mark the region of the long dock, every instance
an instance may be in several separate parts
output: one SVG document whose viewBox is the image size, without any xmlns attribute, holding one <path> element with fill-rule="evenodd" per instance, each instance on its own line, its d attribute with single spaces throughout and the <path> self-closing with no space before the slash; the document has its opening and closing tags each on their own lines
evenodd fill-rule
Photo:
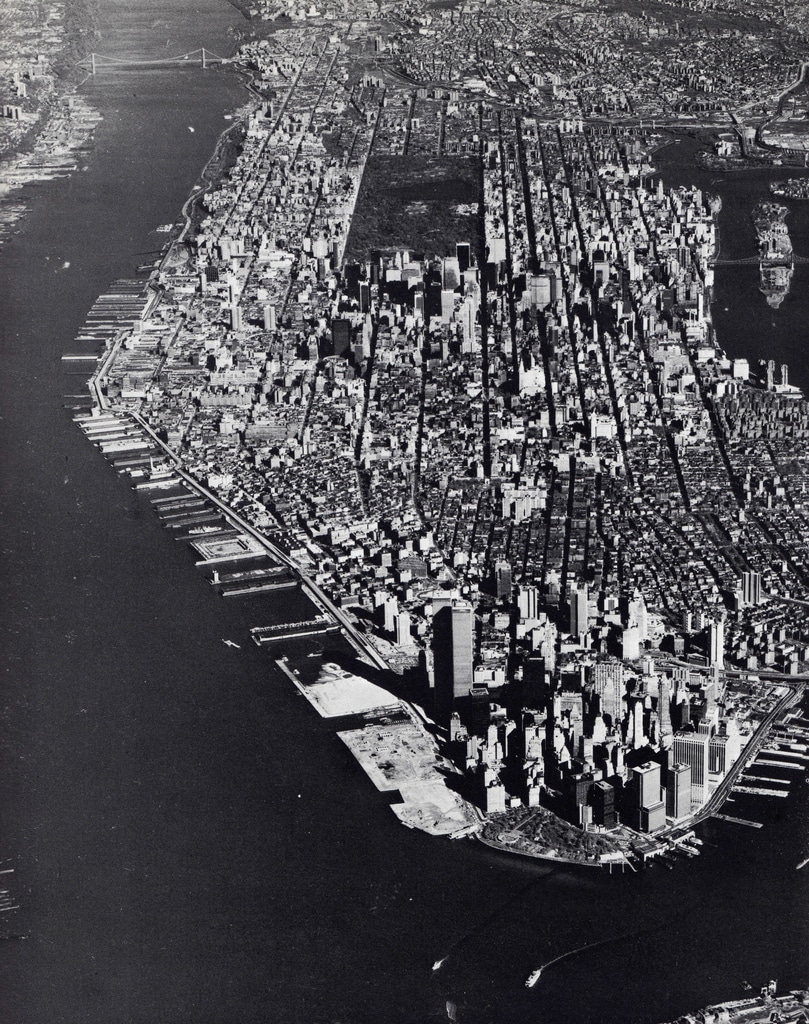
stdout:
<svg viewBox="0 0 809 1024">
<path fill-rule="evenodd" d="M 196 493 L 189 491 L 184 495 L 179 495 L 164 497 L 159 497 L 151 499 L 151 504 L 157 507 L 156 510 L 159 511 L 160 507 L 173 503 L 178 504 L 188 502 L 205 502 Z"/>
<path fill-rule="evenodd" d="M 787 760 L 802 762 L 809 765 L 809 755 L 801 752 L 787 749 L 774 749 L 765 747 L 762 751 L 770 757 L 782 757 Z"/>
<path fill-rule="evenodd" d="M 777 761 L 769 759 L 760 758 L 753 763 L 758 766 L 775 767 L 796 771 L 804 771 L 804 766 L 799 764 Z"/>
<path fill-rule="evenodd" d="M 295 623 L 287 623 L 264 627 L 254 627 L 250 632 L 255 643 L 260 646 L 267 643 L 335 631 L 340 629 L 339 625 L 325 615 Z"/>
<path fill-rule="evenodd" d="M 266 557 L 266 553 L 262 551 L 243 551 L 245 552 L 231 553 L 199 560 L 194 563 L 198 566 L 208 566 L 244 560 L 261 558 Z"/>
<path fill-rule="evenodd" d="M 187 499 L 183 498 L 175 500 L 156 499 L 165 503 L 154 509 L 161 520 L 168 520 L 176 516 L 189 513 L 196 509 L 203 509 L 209 507 L 207 502 L 202 499 Z"/>
<path fill-rule="evenodd" d="M 223 524 L 221 529 L 217 528 L 201 535 L 193 530 L 193 528 L 189 531 L 174 536 L 174 541 L 190 543 L 201 539 L 218 540 L 230 539 L 239 535 L 238 531 Z"/>
<path fill-rule="evenodd" d="M 298 580 L 287 580 L 249 586 L 239 587 L 235 589 L 225 590 L 221 592 L 221 597 L 247 596 L 284 589 L 291 589 L 298 586 Z"/>
<path fill-rule="evenodd" d="M 719 813 L 712 816 L 716 819 L 735 824 L 747 826 L 755 828 L 763 828 L 763 823 L 755 822 Z"/>
<path fill-rule="evenodd" d="M 751 781 L 769 783 L 787 787 L 790 785 L 790 780 L 786 779 L 779 779 L 771 777 L 742 773 L 740 779 L 744 782 Z"/>
<path fill-rule="evenodd" d="M 181 529 L 185 527 L 190 527 L 199 526 L 216 521 L 222 521 L 221 513 L 213 510 L 200 509 L 197 513 L 191 513 L 168 519 L 163 519 L 162 524 L 169 529 Z"/>
<path fill-rule="evenodd" d="M 217 572 L 210 578 L 209 583 L 214 586 L 223 586 L 232 583 L 241 583 L 256 580 L 269 579 L 289 574 L 290 570 L 285 566 L 272 566 L 267 568 L 238 571 L 221 575 Z"/>
<path fill-rule="evenodd" d="M 733 791 L 744 794 L 780 797 L 784 798 L 789 795 L 789 791 L 753 786 L 748 786 L 737 784 L 732 787 Z"/>
</svg>

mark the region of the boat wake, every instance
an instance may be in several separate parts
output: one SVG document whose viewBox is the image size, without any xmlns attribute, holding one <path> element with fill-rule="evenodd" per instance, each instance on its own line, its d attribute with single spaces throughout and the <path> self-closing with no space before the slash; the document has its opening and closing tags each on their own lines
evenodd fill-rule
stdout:
<svg viewBox="0 0 809 1024">
<path fill-rule="evenodd" d="M 526 981 L 526 987 L 532 988 L 539 979 L 550 967 L 587 950 L 609 944 L 627 940 L 649 932 L 655 932 L 665 926 L 656 926 L 649 929 L 643 929 L 620 936 L 613 936 L 590 943 L 584 945 L 565 952 L 545 963 L 531 973 Z"/>
</svg>

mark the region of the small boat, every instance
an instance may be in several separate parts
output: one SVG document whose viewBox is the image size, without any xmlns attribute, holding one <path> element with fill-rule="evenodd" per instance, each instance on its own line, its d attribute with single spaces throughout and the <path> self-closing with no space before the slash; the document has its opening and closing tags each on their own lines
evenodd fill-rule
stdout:
<svg viewBox="0 0 809 1024">
<path fill-rule="evenodd" d="M 539 978 L 542 972 L 542 968 L 538 968 L 531 973 L 528 977 L 525 983 L 525 988 L 531 988 L 535 985 Z"/>
<path fill-rule="evenodd" d="M 241 649 L 239 644 L 229 639 L 225 639 L 223 638 L 222 642 L 227 646 L 237 649 Z"/>
</svg>

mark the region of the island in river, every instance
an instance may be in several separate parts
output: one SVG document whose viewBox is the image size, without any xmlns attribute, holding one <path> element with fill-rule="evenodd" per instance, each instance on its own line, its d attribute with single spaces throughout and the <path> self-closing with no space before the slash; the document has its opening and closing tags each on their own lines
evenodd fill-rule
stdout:
<svg viewBox="0 0 809 1024">
<path fill-rule="evenodd" d="M 752 215 L 755 227 L 760 260 L 760 289 L 765 296 L 768 304 L 775 309 L 779 308 L 788 294 L 794 270 L 794 253 L 786 220 L 789 211 L 787 207 L 771 202 L 760 202 L 754 209 Z"/>
</svg>

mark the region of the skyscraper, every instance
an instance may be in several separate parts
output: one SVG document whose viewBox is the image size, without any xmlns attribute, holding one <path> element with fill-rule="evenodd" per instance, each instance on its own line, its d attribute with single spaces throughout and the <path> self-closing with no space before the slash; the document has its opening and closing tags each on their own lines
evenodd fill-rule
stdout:
<svg viewBox="0 0 809 1024">
<path fill-rule="evenodd" d="M 668 748 L 671 744 L 672 735 L 671 710 L 671 700 L 670 685 L 667 678 L 662 678 L 659 685 L 658 713 L 661 743 L 664 748 Z"/>
<path fill-rule="evenodd" d="M 616 824 L 615 799 L 615 790 L 611 784 L 603 780 L 595 783 L 592 797 L 594 822 L 607 828 L 613 828 Z"/>
<path fill-rule="evenodd" d="M 688 765 L 691 770 L 691 796 L 692 806 L 700 806 L 704 801 L 707 795 L 707 781 L 709 761 L 710 728 L 701 727 L 698 731 L 682 730 L 675 733 L 673 748 L 673 759 L 675 763 Z"/>
<path fill-rule="evenodd" d="M 577 637 L 586 632 L 588 625 L 588 597 L 586 585 L 579 586 L 575 585 L 571 587 L 570 598 L 570 634 Z"/>
<path fill-rule="evenodd" d="M 689 816 L 691 809 L 691 769 L 689 765 L 684 763 L 674 763 L 669 766 L 668 771 L 666 789 L 666 813 L 670 818 L 679 819 Z"/>
<path fill-rule="evenodd" d="M 471 604 L 457 598 L 436 598 L 433 602 L 433 648 L 436 709 L 442 724 L 449 719 L 455 699 L 467 696 L 473 682 L 473 648 L 474 614 Z"/>
<path fill-rule="evenodd" d="M 660 771 L 660 764 L 656 762 L 647 762 L 632 769 L 632 778 L 631 783 L 635 793 L 638 808 L 646 808 L 658 802 L 661 794 Z"/>
<path fill-rule="evenodd" d="M 742 573 L 742 594 L 743 602 L 745 607 L 755 606 L 759 604 L 761 600 L 761 574 L 757 572 L 751 571 Z"/>
<path fill-rule="evenodd" d="M 724 663 L 724 621 L 720 619 L 711 622 L 709 628 L 709 663 L 712 665 L 717 665 L 721 667 Z"/>
<path fill-rule="evenodd" d="M 603 716 L 608 716 L 611 724 L 623 719 L 623 695 L 624 691 L 623 676 L 623 665 L 619 662 L 596 663 L 592 669 L 592 682 L 594 690 L 600 698 L 600 711 Z"/>
</svg>

